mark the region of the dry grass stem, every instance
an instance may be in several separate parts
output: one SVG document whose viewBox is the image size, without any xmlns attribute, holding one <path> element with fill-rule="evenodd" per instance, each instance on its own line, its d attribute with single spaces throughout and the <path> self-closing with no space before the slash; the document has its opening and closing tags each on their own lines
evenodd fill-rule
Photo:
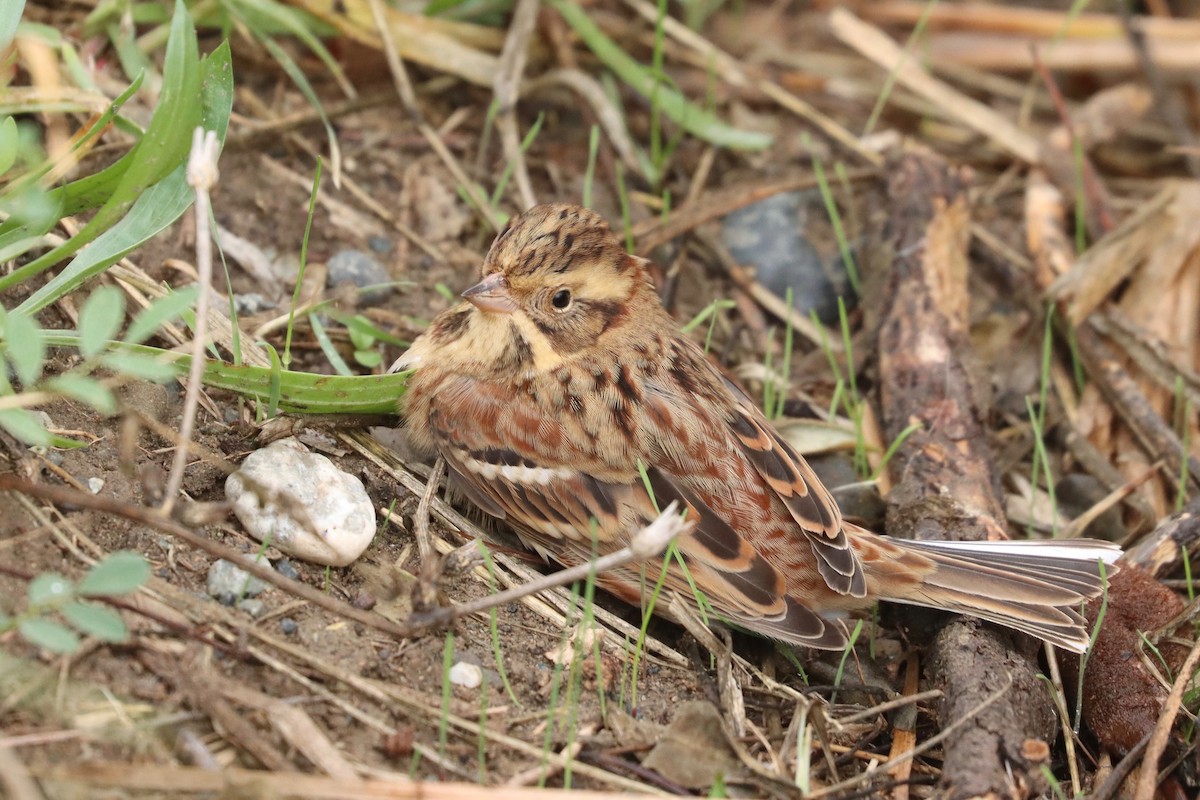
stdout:
<svg viewBox="0 0 1200 800">
<path fill-rule="evenodd" d="M 160 512 L 169 517 L 181 487 L 202 384 L 202 378 L 205 366 L 204 352 L 206 347 L 209 292 L 212 282 L 212 240 L 209 220 L 211 213 L 211 192 L 217 184 L 219 145 L 215 132 L 196 127 L 187 167 L 187 178 L 196 195 L 195 205 L 196 251 L 200 290 L 196 304 L 196 328 L 194 332 L 186 394 L 174 459 L 167 481 Z"/>
</svg>

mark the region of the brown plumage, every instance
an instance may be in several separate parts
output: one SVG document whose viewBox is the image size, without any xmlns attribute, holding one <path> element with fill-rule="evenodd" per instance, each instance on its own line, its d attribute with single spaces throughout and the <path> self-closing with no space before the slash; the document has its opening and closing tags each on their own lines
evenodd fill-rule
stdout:
<svg viewBox="0 0 1200 800">
<path fill-rule="evenodd" d="M 837 615 L 882 600 L 946 609 L 992 620 L 1074 650 L 1086 648 L 1087 636 L 1077 607 L 1102 589 L 1097 560 L 1110 562 L 1120 553 L 1113 545 L 1091 541 L 962 543 L 906 542 L 878 536 L 843 521 L 837 504 L 810 468 L 737 387 L 725 379 L 663 309 L 641 259 L 628 255 L 600 216 L 576 206 L 543 204 L 514 219 L 497 238 L 484 261 L 481 282 L 462 294 L 467 301 L 440 314 L 392 369 L 416 368 L 404 404 L 411 440 L 419 449 L 442 453 L 458 483 L 485 512 L 507 521 L 528 546 L 567 566 L 621 546 L 673 499 L 681 502 L 697 525 L 676 542 L 688 574 L 672 561 L 666 584 L 686 599 L 694 597 L 689 577 L 717 616 L 770 637 L 808 646 L 840 649 L 846 640 Z M 604 587 L 632 603 L 657 579 L 663 563 L 657 559 L 642 570 L 636 566 L 599 576 Z M 646 469 L 653 495 L 646 489 L 638 464 Z"/>
</svg>

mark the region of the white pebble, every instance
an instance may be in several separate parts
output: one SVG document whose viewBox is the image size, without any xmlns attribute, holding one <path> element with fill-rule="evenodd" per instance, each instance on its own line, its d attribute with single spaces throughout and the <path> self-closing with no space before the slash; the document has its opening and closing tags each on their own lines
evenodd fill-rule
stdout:
<svg viewBox="0 0 1200 800">
<path fill-rule="evenodd" d="M 235 514 L 251 536 L 297 558 L 323 565 L 344 566 L 358 558 L 372 541 L 376 528 L 374 507 L 360 479 L 339 470 L 326 456 L 311 453 L 293 438 L 273 442 L 247 457 L 239 470 L 227 478 L 225 488 Z M 293 508 L 304 511 L 295 518 L 288 512 Z M 303 522 L 304 514 L 312 525 L 311 531 Z M 263 508 L 259 495 L 263 492 L 267 503 Z"/>
<path fill-rule="evenodd" d="M 457 662 L 449 669 L 449 679 L 452 684 L 471 689 L 477 688 L 482 682 L 482 670 L 480 666 L 465 662 Z"/>
</svg>

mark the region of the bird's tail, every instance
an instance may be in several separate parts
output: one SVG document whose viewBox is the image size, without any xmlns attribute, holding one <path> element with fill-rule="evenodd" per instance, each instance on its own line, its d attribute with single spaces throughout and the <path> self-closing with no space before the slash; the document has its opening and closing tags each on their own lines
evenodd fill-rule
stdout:
<svg viewBox="0 0 1200 800">
<path fill-rule="evenodd" d="M 1122 553 L 1115 544 L 1093 540 L 1043 540 L 984 542 L 918 541 L 888 539 L 900 550 L 897 565 L 906 560 L 927 562 L 920 581 L 912 583 L 891 579 L 879 580 L 881 599 L 963 613 L 1010 627 L 1076 652 L 1085 651 L 1090 637 L 1080 608 L 1085 600 L 1098 596 L 1104 590 L 1105 578 L 1118 570 L 1113 563 Z"/>
</svg>

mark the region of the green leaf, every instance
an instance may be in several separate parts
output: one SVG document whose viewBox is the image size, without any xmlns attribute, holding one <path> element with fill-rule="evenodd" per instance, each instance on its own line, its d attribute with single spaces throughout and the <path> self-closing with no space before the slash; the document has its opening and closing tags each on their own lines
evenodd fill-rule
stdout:
<svg viewBox="0 0 1200 800">
<path fill-rule="evenodd" d="M 38 417 L 28 410 L 21 408 L 0 409 L 0 427 L 26 444 L 32 446 L 49 447 L 53 442 L 53 438 L 43 425 Z"/>
<path fill-rule="evenodd" d="M 15 311 L 5 314 L 0 310 L 0 339 L 8 356 L 8 361 L 26 390 L 33 386 L 41 375 L 45 358 L 45 344 L 42 330 L 31 317 L 19 311 Z"/>
<path fill-rule="evenodd" d="M 260 36 L 260 41 L 304 96 L 307 101 L 318 114 L 325 128 L 330 150 L 330 159 L 335 175 L 340 174 L 341 152 L 334 128 L 317 94 L 308 81 L 303 71 L 280 45 L 271 37 Z M 325 50 L 325 56 L 330 55 Z"/>
<path fill-rule="evenodd" d="M 157 357 L 141 353 L 122 351 L 107 352 L 100 357 L 100 362 L 110 369 L 119 374 L 159 383 L 165 383 L 182 374 L 179 367 L 170 361 L 163 361 Z"/>
<path fill-rule="evenodd" d="M 64 617 L 82 633 L 107 642 L 121 642 L 127 638 L 128 632 L 121 616 L 113 609 L 106 606 L 88 603 L 72 602 L 59 609 Z"/>
<path fill-rule="evenodd" d="M 357 328 L 348 328 L 347 331 L 354 348 L 358 350 L 365 350 L 371 348 L 375 343 L 374 337 L 369 333 Z"/>
<path fill-rule="evenodd" d="M 381 375 L 342 377 L 307 373 L 213 361 L 206 361 L 203 382 L 208 387 L 227 390 L 248 398 L 260 400 L 278 391 L 278 403 L 281 410 L 288 412 L 314 414 L 395 414 L 398 400 L 404 395 L 412 371 Z M 190 363 L 190 355 L 174 353 L 147 346 L 119 343 L 112 354 L 136 355 L 147 359 L 170 358 L 179 374 L 186 372 Z M 47 342 L 54 347 L 77 347 L 78 336 L 71 332 L 48 332 Z"/>
<path fill-rule="evenodd" d="M 49 620 L 38 618 L 24 620 L 19 623 L 18 629 L 24 638 L 32 644 L 55 653 L 68 654 L 75 652 L 80 644 L 80 640 L 77 634 L 62 624 Z"/>
<path fill-rule="evenodd" d="M 7 116 L 0 124 L 0 175 L 4 174 L 12 167 L 16 160 L 19 142 L 19 134 L 16 121 L 12 116 Z"/>
<path fill-rule="evenodd" d="M 194 195 L 186 180 L 186 164 L 180 163 L 173 173 L 155 185 L 141 192 L 133 206 L 122 219 L 97 238 L 64 269 L 18 307 L 25 310 L 39 310 L 71 291 L 159 233 L 176 220 L 191 205 Z M 228 43 L 222 43 L 204 62 L 201 126 L 215 132 L 223 143 L 232 105 L 232 73 Z M 186 141 L 191 142 L 191 127 L 186 132 Z M 4 279 L 0 278 L 0 289 L 4 288 Z"/>
<path fill-rule="evenodd" d="M 46 572 L 38 575 L 30 582 L 27 588 L 28 598 L 31 605 L 38 606 L 56 605 L 74 596 L 74 584 L 68 579 L 60 574 L 51 572 Z"/>
<path fill-rule="evenodd" d="M 98 288 L 92 292 L 80 310 L 78 329 L 80 337 L 80 352 L 86 358 L 91 358 L 101 352 L 115 335 L 124 319 L 125 307 L 124 294 L 114 286 L 106 285 Z"/>
<path fill-rule="evenodd" d="M 72 215 L 98 207 L 110 197 L 133 158 L 132 150 L 112 165 L 98 172 L 83 177 L 55 189 L 49 193 L 49 200 L 55 208 L 60 208 L 63 216 Z M 125 103 L 136 94 L 142 83 L 142 77 L 138 76 L 82 133 L 73 137 L 70 153 L 66 157 L 72 158 L 93 139 L 108 129 Z M 40 180 L 58 163 L 48 159 L 40 167 L 29 172 L 12 186 L 7 188 L 0 196 L 9 197 L 35 189 L 40 189 Z M 0 230 L 7 230 L 7 222 Z"/>
<path fill-rule="evenodd" d="M 398 400 L 403 396 L 411 372 L 365 376 L 330 376 L 280 370 L 277 376 L 278 408 L 284 412 L 314 414 L 395 414 Z M 228 390 L 252 398 L 270 397 L 273 389 L 273 370 L 269 368 L 210 362 L 205 367 L 204 382 L 206 386 Z"/>
<path fill-rule="evenodd" d="M 164 62 L 162 86 L 154 114 L 142 138 L 128 156 L 130 160 L 111 195 L 81 230 L 60 246 L 0 280 L 0 289 L 13 282 L 23 280 L 46 269 L 91 243 L 125 217 L 135 201 L 145 201 L 145 192 L 173 171 L 183 171 L 193 129 L 200 120 L 205 98 L 195 33 L 190 17 L 182 0 L 177 0 Z M 40 308 L 77 287 L 82 280 L 79 266 L 72 272 L 69 266 L 67 276 L 60 274 L 21 306 L 27 309 Z M 186 181 L 182 181 L 182 188 L 186 191 Z"/>
<path fill-rule="evenodd" d="M 348 314 L 331 307 L 323 309 L 329 317 L 345 325 L 349 331 L 353 341 L 358 341 L 353 338 L 357 333 L 366 336 L 373 340 L 383 342 L 405 348 L 411 343 L 398 338 L 373 323 L 364 316 L 357 314 Z"/>
<path fill-rule="evenodd" d="M 78 593 L 87 596 L 110 596 L 128 594 L 144 584 L 150 578 L 150 566 L 144 557 L 132 551 L 116 551 L 92 567 L 78 585 Z"/>
<path fill-rule="evenodd" d="M 703 108 L 687 101 L 685 97 L 673 88 L 659 84 L 652 72 L 630 57 L 621 46 L 605 35 L 580 6 L 567 0 L 549 0 L 552 5 L 599 59 L 623 81 L 647 99 L 653 95 L 661 111 L 687 132 L 712 144 L 737 150 L 763 150 L 771 144 L 772 137 L 766 134 L 742 130 L 731 127 Z"/>
<path fill-rule="evenodd" d="M 158 332 L 163 325 L 176 319 L 193 306 L 198 296 L 198 286 L 193 284 L 159 298 L 136 316 L 127 329 L 124 341 L 133 344 L 139 344 Z"/>
<path fill-rule="evenodd" d="M 16 259 L 42 244 L 44 240 L 43 235 L 25 236 L 27 228 L 20 228 L 11 232 L 11 236 L 0 235 L 3 241 L 0 245 L 0 263 L 7 263 Z"/>
<path fill-rule="evenodd" d="M 106 415 L 113 415 L 118 411 L 118 405 L 114 395 L 104 384 L 92 377 L 78 374 L 66 373 L 49 379 L 43 383 L 45 388 L 79 401 Z"/>
<path fill-rule="evenodd" d="M 374 369 L 382 364 L 382 354 L 376 350 L 356 350 L 354 353 L 354 359 L 360 365 L 368 369 Z"/>
<path fill-rule="evenodd" d="M 0 51 L 6 50 L 11 42 L 21 19 L 25 4 L 25 0 L 8 0 L 0 5 Z"/>
<path fill-rule="evenodd" d="M 133 25 L 125 26 L 113 21 L 106 29 L 106 34 L 117 54 L 118 60 L 125 75 L 131 77 L 153 70 L 153 65 L 148 56 L 139 48 Z"/>
</svg>

